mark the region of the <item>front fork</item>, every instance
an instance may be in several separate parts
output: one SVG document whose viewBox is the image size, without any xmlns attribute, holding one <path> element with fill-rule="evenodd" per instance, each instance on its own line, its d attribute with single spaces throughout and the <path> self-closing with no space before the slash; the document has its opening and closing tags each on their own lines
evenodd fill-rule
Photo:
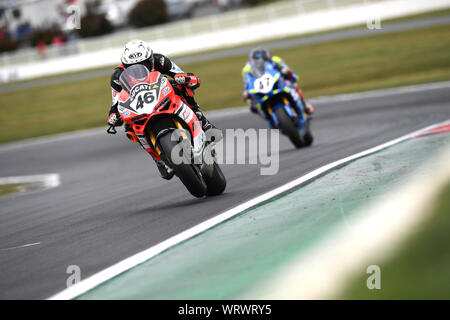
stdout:
<svg viewBox="0 0 450 320">
<path fill-rule="evenodd" d="M 145 134 L 136 134 L 132 128 L 128 127 L 126 130 L 126 135 L 129 140 L 134 143 L 139 143 L 139 145 L 157 161 L 162 161 L 161 155 L 161 151 L 157 145 L 156 141 L 156 137 L 152 130 L 148 130 L 148 134 L 151 145 L 149 145 Z M 177 129 L 184 129 L 181 123 L 176 119 L 172 119 L 174 124 Z"/>
<path fill-rule="evenodd" d="M 291 118 L 295 119 L 295 124 L 299 130 L 303 131 L 305 122 L 307 121 L 307 115 L 305 111 L 305 107 L 300 97 L 296 92 L 293 95 L 294 90 L 290 90 L 290 95 L 291 99 L 289 99 L 285 96 L 282 97 L 283 106 L 280 108 L 285 108 L 286 111 Z M 267 109 L 267 113 L 265 116 L 268 122 L 271 129 L 275 129 L 276 127 L 275 125 L 278 121 L 273 113 L 272 107 L 268 105 Z M 291 106 L 294 105 L 294 107 Z"/>
</svg>

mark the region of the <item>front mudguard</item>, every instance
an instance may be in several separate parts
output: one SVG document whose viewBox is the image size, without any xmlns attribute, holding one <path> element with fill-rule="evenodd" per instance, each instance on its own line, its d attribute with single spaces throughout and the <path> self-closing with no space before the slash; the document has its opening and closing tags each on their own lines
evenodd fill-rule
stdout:
<svg viewBox="0 0 450 320">
<path fill-rule="evenodd" d="M 296 127 L 297 126 L 298 126 L 300 120 L 298 115 L 298 111 L 293 109 L 293 107 L 289 104 L 278 104 L 274 106 L 272 106 L 270 114 L 266 113 L 266 119 L 271 123 L 272 127 L 277 128 L 278 128 L 279 122 L 275 111 L 279 109 L 279 108 L 283 108 L 286 112 L 288 116 L 292 119 Z"/>
<path fill-rule="evenodd" d="M 165 128 L 167 129 L 163 129 L 156 135 L 155 140 L 156 138 L 156 143 L 159 147 L 159 141 L 161 138 L 162 137 L 168 134 L 171 134 L 174 130 L 175 132 L 176 128 Z"/>
<path fill-rule="evenodd" d="M 305 111 L 305 107 L 302 101 L 296 91 L 293 89 L 289 91 L 285 91 L 288 99 L 290 103 L 290 105 L 285 104 L 284 107 L 287 113 L 295 122 L 295 124 L 302 135 L 306 134 L 308 129 L 306 125 L 308 122 L 308 117 Z"/>
<path fill-rule="evenodd" d="M 180 144 L 180 150 L 182 149 L 183 156 L 185 161 L 201 167 L 205 163 L 204 158 L 204 153 L 207 149 L 204 140 L 203 136 L 205 135 L 204 132 L 200 132 L 201 136 L 202 142 L 198 142 L 199 144 L 198 148 L 196 149 L 193 144 L 195 143 L 192 138 L 190 131 L 184 128 L 183 129 L 173 128 L 168 128 L 160 131 L 156 137 L 156 143 L 159 147 L 159 140 L 163 137 L 169 134 L 173 136 L 170 138 Z"/>
</svg>

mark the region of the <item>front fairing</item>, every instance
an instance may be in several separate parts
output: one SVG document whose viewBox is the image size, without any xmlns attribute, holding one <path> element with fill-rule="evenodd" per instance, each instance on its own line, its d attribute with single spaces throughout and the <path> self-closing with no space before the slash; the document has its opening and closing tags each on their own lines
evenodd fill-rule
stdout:
<svg viewBox="0 0 450 320">
<path fill-rule="evenodd" d="M 277 94 L 281 91 L 285 90 L 286 85 L 281 76 L 281 74 L 270 62 L 266 62 L 262 73 L 260 69 L 256 73 L 251 70 L 246 76 L 245 81 L 245 85 L 247 90 L 254 100 L 258 103 L 262 103 L 267 100 L 271 97 Z"/>
<path fill-rule="evenodd" d="M 158 72 L 152 72 L 146 82 L 136 84 L 129 90 L 122 90 L 119 99 L 119 105 L 118 109 L 122 118 L 133 130 L 139 138 L 145 136 L 147 124 L 155 117 L 163 115 L 167 115 L 175 120 L 186 124 L 190 131 L 194 154 L 200 153 L 204 145 L 204 133 L 197 117 L 190 107 L 183 102 L 176 94 L 169 80 Z"/>
<path fill-rule="evenodd" d="M 158 73 L 156 74 L 152 74 L 145 82 L 137 83 L 127 91 L 128 90 L 123 89 L 119 97 L 119 103 L 118 110 L 121 116 L 124 121 L 131 124 L 131 119 L 132 119 L 140 115 L 150 115 L 156 112 L 162 101 L 171 94 L 173 90 L 167 78 Z"/>
</svg>

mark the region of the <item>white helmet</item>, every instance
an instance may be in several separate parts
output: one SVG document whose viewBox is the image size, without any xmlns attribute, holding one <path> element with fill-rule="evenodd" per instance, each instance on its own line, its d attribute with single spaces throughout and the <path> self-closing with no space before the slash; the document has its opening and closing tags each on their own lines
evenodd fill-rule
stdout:
<svg viewBox="0 0 450 320">
<path fill-rule="evenodd" d="M 153 52 L 149 45 L 145 41 L 139 40 L 130 40 L 125 46 L 122 53 L 121 60 L 124 65 L 130 65 L 139 63 L 144 61 L 150 58 L 153 58 Z M 149 59 L 152 60 L 154 59 Z"/>
</svg>

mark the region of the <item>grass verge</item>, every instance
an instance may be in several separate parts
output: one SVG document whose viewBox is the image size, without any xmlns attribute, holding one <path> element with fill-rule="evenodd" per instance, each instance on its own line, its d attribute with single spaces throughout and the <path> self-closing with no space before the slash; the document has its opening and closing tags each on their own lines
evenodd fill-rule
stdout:
<svg viewBox="0 0 450 320">
<path fill-rule="evenodd" d="M 12 193 L 21 192 L 23 185 L 21 184 L 9 184 L 5 185 L 0 185 L 0 196 L 3 196 Z"/>
<path fill-rule="evenodd" d="M 390 34 L 311 45 L 277 51 L 272 53 L 282 57 L 300 76 L 300 84 L 307 97 L 326 95 L 445 80 L 450 80 L 450 26 L 444 26 Z M 104 125 L 110 101 L 109 77 L 99 77 L 87 80 L 0 94 L 0 103 L 2 114 L 0 130 L 0 144 L 23 139 Z M 241 95 L 242 89 L 241 68 L 247 59 L 246 55 L 205 62 L 188 64 L 181 66 L 185 71 L 197 73 L 202 80 L 202 86 L 197 93 L 197 99 L 202 108 L 206 110 L 242 105 Z"/>
<path fill-rule="evenodd" d="M 450 183 L 448 183 L 434 204 L 431 217 L 428 221 L 415 231 L 414 235 L 410 237 L 404 247 L 392 258 L 380 265 L 381 275 L 381 290 L 368 290 L 366 284 L 367 274 L 360 275 L 350 284 L 340 298 L 345 299 L 450 299 L 450 251 L 448 245 L 450 241 Z"/>
</svg>

